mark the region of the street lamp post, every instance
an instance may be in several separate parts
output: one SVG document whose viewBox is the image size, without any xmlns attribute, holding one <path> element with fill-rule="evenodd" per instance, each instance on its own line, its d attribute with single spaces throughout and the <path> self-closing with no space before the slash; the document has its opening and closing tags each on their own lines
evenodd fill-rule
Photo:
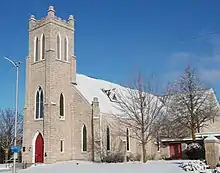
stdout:
<svg viewBox="0 0 220 173">
<path fill-rule="evenodd" d="M 14 146 L 18 145 L 17 144 L 16 142 L 17 138 L 17 125 L 18 109 L 18 87 L 19 71 L 19 67 L 21 62 L 20 61 L 16 62 L 14 62 L 8 58 L 7 57 L 3 57 L 7 60 L 16 68 L 16 102 L 15 111 L 14 126 Z M 16 173 L 16 154 L 14 151 L 13 162 L 13 168 L 12 172 L 15 173 Z"/>
</svg>

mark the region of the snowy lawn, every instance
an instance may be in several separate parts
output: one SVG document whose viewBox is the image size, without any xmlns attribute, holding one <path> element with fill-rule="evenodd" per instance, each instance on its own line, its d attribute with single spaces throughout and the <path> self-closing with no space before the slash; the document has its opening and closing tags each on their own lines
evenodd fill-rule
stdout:
<svg viewBox="0 0 220 173">
<path fill-rule="evenodd" d="M 182 169 L 184 168 L 179 167 L 184 163 L 188 163 L 190 161 L 184 161 L 180 160 L 174 161 L 164 161 L 160 160 L 162 161 L 149 161 L 145 164 L 139 163 L 138 162 L 132 163 L 123 163 L 111 164 L 97 163 L 85 162 L 79 161 L 77 166 L 77 161 L 62 162 L 58 163 L 45 165 L 45 164 L 34 166 L 34 165 L 31 167 L 25 170 L 17 170 L 18 173 L 73 173 L 71 172 L 78 173 L 104 173 L 102 172 L 109 173 L 138 173 L 146 172 L 159 173 L 188 173 Z M 189 172 L 190 173 L 200 173 L 200 169 L 199 171 Z"/>
<path fill-rule="evenodd" d="M 149 161 L 149 162 L 145 164 L 137 163 L 126 163 L 108 164 L 84 162 L 79 162 L 79 165 L 76 164 L 76 161 L 73 161 L 69 162 L 65 162 L 47 165 L 41 165 L 33 166 L 25 170 L 19 170 L 16 172 L 21 173 L 73 173 L 71 172 L 80 173 L 104 173 L 102 172 L 109 173 L 135 173 L 139 172 L 140 173 L 144 172 L 161 173 L 186 173 L 183 169 L 179 167 L 179 163 L 166 161 Z"/>
<path fill-rule="evenodd" d="M 0 172 L 1 172 L 5 170 L 9 170 L 9 168 L 6 168 L 6 164 L 0 164 Z"/>
</svg>

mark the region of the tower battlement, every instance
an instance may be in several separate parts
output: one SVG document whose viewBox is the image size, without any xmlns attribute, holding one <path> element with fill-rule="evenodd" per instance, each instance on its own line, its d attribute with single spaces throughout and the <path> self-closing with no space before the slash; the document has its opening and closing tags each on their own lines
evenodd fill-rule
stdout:
<svg viewBox="0 0 220 173">
<path fill-rule="evenodd" d="M 73 15 L 69 15 L 69 18 L 66 20 L 56 16 L 55 14 L 55 10 L 53 6 L 49 6 L 47 16 L 44 17 L 38 20 L 37 21 L 34 15 L 32 15 L 30 16 L 29 23 L 29 29 L 32 30 L 36 28 L 40 27 L 46 24 L 47 23 L 52 22 L 62 26 L 66 27 L 71 30 L 74 30 L 74 19 Z"/>
</svg>

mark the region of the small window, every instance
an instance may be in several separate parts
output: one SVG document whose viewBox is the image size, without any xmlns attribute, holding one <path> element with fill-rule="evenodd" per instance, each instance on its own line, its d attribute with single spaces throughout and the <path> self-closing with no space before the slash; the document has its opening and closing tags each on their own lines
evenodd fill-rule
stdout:
<svg viewBox="0 0 220 173">
<path fill-rule="evenodd" d="M 35 62 L 38 61 L 38 54 L 39 50 L 38 41 L 38 37 L 35 38 L 34 47 L 34 60 Z"/>
<path fill-rule="evenodd" d="M 41 58 L 42 60 L 45 59 L 45 37 L 43 33 L 41 39 L 42 39 L 41 42 L 42 46 L 41 44 Z"/>
<path fill-rule="evenodd" d="M 60 115 L 63 119 L 64 115 L 64 98 L 62 93 L 61 92 L 60 99 Z"/>
<path fill-rule="evenodd" d="M 64 152 L 64 141 L 62 139 L 60 142 L 60 152 Z"/>
<path fill-rule="evenodd" d="M 61 38 L 59 34 L 57 36 L 57 59 L 61 59 Z"/>
<path fill-rule="evenodd" d="M 110 130 L 108 126 L 107 128 L 107 149 L 109 152 L 110 148 Z"/>
<path fill-rule="evenodd" d="M 69 38 L 65 37 L 64 42 L 64 60 L 67 61 L 68 61 L 68 39 Z"/>
<path fill-rule="evenodd" d="M 126 136 L 126 140 L 127 146 L 126 144 L 127 151 L 130 151 L 130 142 L 129 133 L 129 129 L 127 127 Z"/>
<path fill-rule="evenodd" d="M 83 144 L 82 148 L 83 146 L 83 151 L 87 151 L 87 132 L 85 124 L 83 127 L 83 134 L 82 138 L 83 136 L 82 143 L 83 143 L 82 146 Z"/>
</svg>

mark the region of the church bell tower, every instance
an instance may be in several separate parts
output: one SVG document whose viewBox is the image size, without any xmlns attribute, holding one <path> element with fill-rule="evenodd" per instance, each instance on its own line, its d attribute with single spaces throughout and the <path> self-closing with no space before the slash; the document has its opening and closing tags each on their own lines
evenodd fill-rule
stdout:
<svg viewBox="0 0 220 173">
<path fill-rule="evenodd" d="M 26 61 L 26 83 L 25 96 L 24 117 L 23 126 L 24 130 L 23 139 L 23 147 L 22 158 L 24 162 L 31 163 L 43 163 L 41 162 L 50 163 L 56 161 L 56 158 L 62 158 L 65 153 L 65 155 L 72 154 L 72 151 L 66 150 L 60 153 L 60 146 L 63 145 L 71 145 L 70 141 L 71 131 L 66 128 L 70 126 L 71 120 L 71 107 L 69 106 L 72 99 L 71 92 L 72 86 L 76 81 L 76 58 L 74 54 L 74 18 L 71 14 L 66 21 L 56 16 L 54 7 L 50 5 L 47 14 L 44 18 L 37 20 L 34 15 L 31 15 L 29 22 L 29 49 Z"/>
</svg>

